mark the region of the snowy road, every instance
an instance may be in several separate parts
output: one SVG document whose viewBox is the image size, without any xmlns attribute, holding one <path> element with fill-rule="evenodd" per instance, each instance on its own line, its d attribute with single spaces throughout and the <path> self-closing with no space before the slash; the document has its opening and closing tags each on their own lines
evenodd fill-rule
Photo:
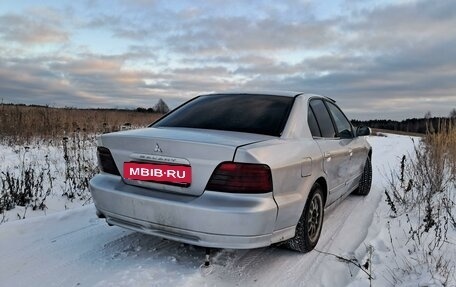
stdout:
<svg viewBox="0 0 456 287">
<path fill-rule="evenodd" d="M 202 275 L 199 268 L 204 258 L 204 249 L 133 232 L 116 227 L 108 227 L 104 221 L 96 218 L 93 205 L 82 208 L 58 213 L 46 216 L 11 222 L 0 225 L 0 286 L 205 286 L 347 286 L 357 274 L 357 270 L 331 256 L 314 251 L 307 254 L 300 254 L 274 247 L 246 250 L 213 250 L 213 271 L 208 275 Z M 375 237 L 379 229 L 375 224 L 377 216 L 376 209 L 382 201 L 385 177 L 389 168 L 395 166 L 402 155 L 410 152 L 413 147 L 411 138 L 398 136 L 372 137 L 368 140 L 373 146 L 373 168 L 374 176 L 371 194 L 367 198 L 350 196 L 340 205 L 326 214 L 322 234 L 316 249 L 362 260 L 366 252 L 363 242 Z"/>
</svg>

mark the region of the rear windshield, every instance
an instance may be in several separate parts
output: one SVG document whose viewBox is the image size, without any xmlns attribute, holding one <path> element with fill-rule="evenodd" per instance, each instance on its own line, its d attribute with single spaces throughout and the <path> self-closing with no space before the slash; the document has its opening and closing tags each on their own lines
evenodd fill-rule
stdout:
<svg viewBox="0 0 456 287">
<path fill-rule="evenodd" d="M 183 105 L 152 125 L 154 127 L 178 127 L 221 130 L 280 136 L 286 122 L 294 100 L 294 97 L 288 97 L 268 95 L 255 95 L 237 94 L 235 95 L 211 95 L 201 96 Z"/>
</svg>

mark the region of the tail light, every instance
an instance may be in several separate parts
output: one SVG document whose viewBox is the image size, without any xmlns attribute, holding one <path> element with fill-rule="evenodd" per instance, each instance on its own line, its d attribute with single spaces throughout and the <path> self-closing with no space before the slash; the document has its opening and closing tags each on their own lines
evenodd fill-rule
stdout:
<svg viewBox="0 0 456 287">
<path fill-rule="evenodd" d="M 266 193 L 272 191 L 272 178 L 269 166 L 262 164 L 249 164 L 245 163 L 223 162 L 216 167 L 206 187 L 206 190 L 235 193 Z"/>
<path fill-rule="evenodd" d="M 111 153 L 109 149 L 105 147 L 101 146 L 97 147 L 97 152 L 98 162 L 100 169 L 104 172 L 120 176 L 119 170 L 118 170 Z"/>
</svg>

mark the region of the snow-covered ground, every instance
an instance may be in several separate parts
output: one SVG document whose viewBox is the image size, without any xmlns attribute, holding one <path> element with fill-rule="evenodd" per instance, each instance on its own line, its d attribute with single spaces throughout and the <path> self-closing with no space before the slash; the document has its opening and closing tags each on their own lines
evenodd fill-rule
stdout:
<svg viewBox="0 0 456 287">
<path fill-rule="evenodd" d="M 0 145 L 0 192 L 3 197 L 9 191 L 11 184 L 15 186 L 14 190 L 23 192 L 30 188 L 33 192 L 33 198 L 38 204 L 43 202 L 46 207 L 33 210 L 31 202 L 27 207 L 17 205 L 12 209 L 0 214 L 0 223 L 4 221 L 11 221 L 45 215 L 64 210 L 76 208 L 91 203 L 91 195 L 86 187 L 85 179 L 90 178 L 96 171 L 96 141 L 94 135 L 74 134 L 64 140 L 49 140 L 37 139 L 26 145 Z M 7 174 L 10 176 L 8 180 Z"/>
<path fill-rule="evenodd" d="M 413 143 L 409 137 L 390 135 L 386 137 L 370 137 L 369 141 L 373 147 L 373 186 L 369 197 L 350 196 L 337 207 L 326 214 L 321 238 L 315 250 L 305 255 L 281 249 L 275 246 L 249 250 L 236 250 L 220 249 L 212 251 L 212 273 L 201 272 L 200 266 L 204 258 L 204 248 L 186 245 L 106 225 L 104 221 L 96 218 L 93 204 L 29 219 L 7 222 L 0 225 L 0 286 L 348 286 L 370 286 L 367 275 L 354 266 L 322 252 L 336 254 L 345 258 L 356 259 L 363 264 L 368 256 L 367 246 L 373 246 L 372 268 L 374 277 L 373 286 L 393 286 L 398 283 L 407 286 L 417 286 L 420 282 L 426 284 L 433 282 L 428 278 L 420 278 L 407 282 L 395 282 L 391 280 L 392 249 L 387 227 L 389 208 L 384 201 L 386 178 L 392 168 L 396 168 L 402 156 L 413 152 Z"/>
</svg>

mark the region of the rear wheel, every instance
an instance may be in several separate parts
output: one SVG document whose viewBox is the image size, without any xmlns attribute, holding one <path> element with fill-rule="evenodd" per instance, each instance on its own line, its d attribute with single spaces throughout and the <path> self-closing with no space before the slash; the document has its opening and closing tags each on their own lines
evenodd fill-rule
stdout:
<svg viewBox="0 0 456 287">
<path fill-rule="evenodd" d="M 359 185 L 357 189 L 353 191 L 353 194 L 357 195 L 361 195 L 365 196 L 369 194 L 371 188 L 372 180 L 372 166 L 370 157 L 368 157 L 366 161 L 363 173 L 360 179 Z"/>
<path fill-rule="evenodd" d="M 313 250 L 319 239 L 322 227 L 324 214 L 324 207 L 323 192 L 321 186 L 317 183 L 315 183 L 309 195 L 303 212 L 296 227 L 296 232 L 294 237 L 282 243 L 282 246 L 289 249 L 304 253 Z"/>
</svg>

